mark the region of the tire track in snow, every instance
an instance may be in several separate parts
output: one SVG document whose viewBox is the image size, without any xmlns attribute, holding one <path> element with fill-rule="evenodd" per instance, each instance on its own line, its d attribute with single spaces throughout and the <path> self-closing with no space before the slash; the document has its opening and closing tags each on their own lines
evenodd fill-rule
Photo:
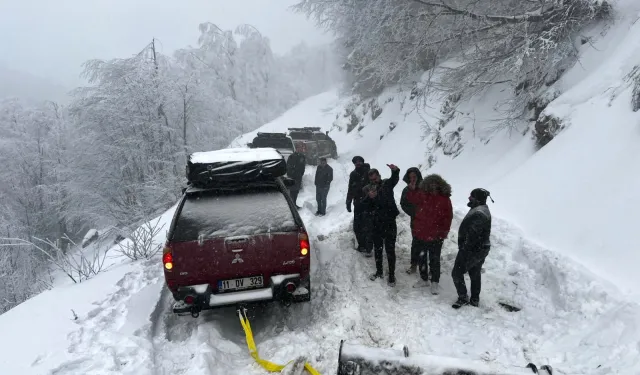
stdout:
<svg viewBox="0 0 640 375">
<path fill-rule="evenodd" d="M 153 362 L 154 374 L 160 375 L 179 374 L 226 374 L 236 371 L 235 369 L 250 367 L 253 361 L 248 353 L 240 325 L 235 314 L 235 309 L 227 308 L 216 310 L 203 311 L 197 319 L 190 316 L 178 316 L 172 312 L 173 297 L 168 289 L 164 286 L 159 300 L 154 310 L 151 314 L 152 328 L 151 342 L 154 349 L 153 356 Z"/>
</svg>

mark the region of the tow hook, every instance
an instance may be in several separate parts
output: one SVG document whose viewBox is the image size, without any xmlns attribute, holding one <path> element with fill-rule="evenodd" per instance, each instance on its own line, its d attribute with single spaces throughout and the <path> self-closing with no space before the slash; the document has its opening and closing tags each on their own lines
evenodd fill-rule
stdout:
<svg viewBox="0 0 640 375">
<path fill-rule="evenodd" d="M 199 316 L 200 310 L 196 307 L 192 307 L 191 312 L 191 316 L 194 318 L 198 318 Z"/>
<path fill-rule="evenodd" d="M 290 298 L 285 298 L 280 302 L 282 303 L 284 307 L 290 307 L 292 304 L 292 299 Z"/>
<path fill-rule="evenodd" d="M 236 313 L 239 314 L 240 314 L 240 316 L 246 319 L 247 317 L 247 308 L 246 304 L 240 303 L 236 305 Z"/>
</svg>

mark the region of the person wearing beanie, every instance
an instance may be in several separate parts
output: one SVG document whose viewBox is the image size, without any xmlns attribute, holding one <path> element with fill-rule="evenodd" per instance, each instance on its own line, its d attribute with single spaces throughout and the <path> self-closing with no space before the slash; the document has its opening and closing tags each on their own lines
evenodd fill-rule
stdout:
<svg viewBox="0 0 640 375">
<path fill-rule="evenodd" d="M 402 209 L 410 218 L 410 226 L 413 232 L 414 217 L 416 210 L 416 206 L 407 200 L 407 193 L 409 190 L 409 186 L 418 186 L 423 179 L 420 170 L 416 167 L 411 167 L 406 172 L 402 180 L 408 185 L 402 190 L 400 204 Z M 406 273 L 411 274 L 416 272 L 419 261 L 419 241 L 413 236 L 411 247 L 411 257 L 410 266 Z"/>
<path fill-rule="evenodd" d="M 371 169 L 368 173 L 369 184 L 363 188 L 364 195 L 362 202 L 366 217 L 367 232 L 369 237 L 367 240 L 366 255 L 370 256 L 372 249 L 375 255 L 376 273 L 369 277 L 372 281 L 383 277 L 383 246 L 386 252 L 388 263 L 388 286 L 395 286 L 395 264 L 396 260 L 395 245 L 397 234 L 396 218 L 399 214 L 394 195 L 394 189 L 399 181 L 399 168 L 393 164 L 387 164 L 391 171 L 391 177 L 383 180 L 377 169 Z"/>
<path fill-rule="evenodd" d="M 458 251 L 452 272 L 452 278 L 458 294 L 458 300 L 451 306 L 456 309 L 468 304 L 477 307 L 479 303 L 479 297 L 481 289 L 481 269 L 490 250 L 491 216 L 486 200 L 490 195 L 489 191 L 481 188 L 475 188 L 470 194 L 467 206 L 471 208 L 460 225 L 458 233 Z M 468 295 L 464 277 L 465 273 L 469 274 L 471 284 L 470 286 L 471 296 Z"/>
<path fill-rule="evenodd" d="M 352 212 L 352 201 L 353 203 L 353 212 L 354 216 L 353 221 L 353 230 L 356 237 L 357 250 L 364 253 L 367 241 L 363 207 L 361 201 L 364 196 L 363 189 L 368 182 L 368 174 L 370 167 L 361 156 L 354 156 L 352 162 L 355 167 L 349 177 L 346 205 L 348 212 Z"/>
<path fill-rule="evenodd" d="M 453 217 L 453 210 L 451 200 L 451 187 L 440 175 L 432 174 L 425 177 L 418 185 L 410 183 L 406 199 L 417 208 L 412 228 L 412 234 L 416 240 L 416 250 L 419 255 L 419 270 L 421 279 L 413 286 L 417 288 L 431 286 L 431 293 L 435 295 L 439 293 L 439 281 L 441 273 L 441 253 L 443 244 L 449 233 Z"/>
</svg>

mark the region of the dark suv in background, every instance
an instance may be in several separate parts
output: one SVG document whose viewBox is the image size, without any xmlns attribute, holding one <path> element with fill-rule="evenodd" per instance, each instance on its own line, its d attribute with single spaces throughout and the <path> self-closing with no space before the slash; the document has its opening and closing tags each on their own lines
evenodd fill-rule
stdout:
<svg viewBox="0 0 640 375">
<path fill-rule="evenodd" d="M 288 128 L 290 136 L 294 144 L 297 151 L 305 154 L 308 164 L 317 165 L 319 161 L 319 159 L 323 157 L 337 159 L 337 148 L 335 143 L 328 135 L 328 131 L 324 133 L 320 131 L 321 127 L 304 127 L 302 128 Z"/>
<path fill-rule="evenodd" d="M 285 133 L 271 133 L 259 132 L 254 138 L 252 142 L 247 145 L 251 148 L 274 148 L 283 155 L 286 162 L 289 156 L 295 151 L 295 147 L 292 138 L 288 137 Z"/>
</svg>

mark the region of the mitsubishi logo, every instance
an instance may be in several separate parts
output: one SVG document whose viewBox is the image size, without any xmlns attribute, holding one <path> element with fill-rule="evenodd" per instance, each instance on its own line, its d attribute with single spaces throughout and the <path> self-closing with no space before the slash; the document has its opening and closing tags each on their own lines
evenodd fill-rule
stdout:
<svg viewBox="0 0 640 375">
<path fill-rule="evenodd" d="M 243 263 L 244 261 L 240 256 L 240 254 L 236 254 L 235 257 L 236 258 L 232 260 L 232 264 L 239 263 Z"/>
</svg>

